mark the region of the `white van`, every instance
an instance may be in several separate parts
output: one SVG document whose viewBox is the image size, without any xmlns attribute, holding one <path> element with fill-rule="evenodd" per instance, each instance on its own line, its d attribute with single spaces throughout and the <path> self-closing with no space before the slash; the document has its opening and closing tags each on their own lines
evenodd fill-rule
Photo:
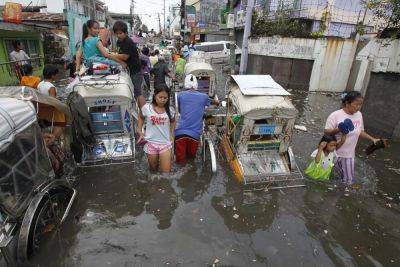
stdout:
<svg viewBox="0 0 400 267">
<path fill-rule="evenodd" d="M 231 42 L 227 41 L 218 41 L 216 42 L 206 42 L 200 43 L 195 45 L 196 51 L 201 51 L 205 52 L 205 54 L 206 58 L 210 59 L 213 63 L 224 62 L 228 62 L 230 57 L 230 50 Z M 235 44 L 234 43 L 235 48 L 235 52 L 236 58 L 240 57 L 241 51 L 241 49 Z"/>
</svg>

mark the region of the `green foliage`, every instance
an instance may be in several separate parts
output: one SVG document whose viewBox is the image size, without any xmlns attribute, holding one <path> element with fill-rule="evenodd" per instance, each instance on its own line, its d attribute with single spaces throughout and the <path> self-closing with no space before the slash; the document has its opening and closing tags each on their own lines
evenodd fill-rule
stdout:
<svg viewBox="0 0 400 267">
<path fill-rule="evenodd" d="M 297 19 L 291 19 L 289 16 L 289 10 L 281 10 L 272 14 L 266 13 L 259 15 L 255 13 L 253 15 L 252 36 L 272 36 L 277 35 L 285 37 L 295 37 L 302 38 L 311 37 L 311 32 L 309 28 L 311 28 L 307 25 L 306 21 L 302 21 Z"/>
<path fill-rule="evenodd" d="M 381 29 L 393 29 L 392 34 L 392 38 L 398 38 L 400 31 L 400 0 L 363 0 L 365 7 L 372 11 L 375 17 L 378 22 L 382 22 Z"/>
<path fill-rule="evenodd" d="M 363 35 L 365 34 L 365 27 L 363 23 L 362 22 L 358 22 L 356 25 L 356 33 L 357 33 L 362 36 Z"/>
<path fill-rule="evenodd" d="M 141 27 L 143 32 L 148 32 L 149 30 L 147 25 L 143 24 L 142 23 L 142 27 Z"/>
</svg>

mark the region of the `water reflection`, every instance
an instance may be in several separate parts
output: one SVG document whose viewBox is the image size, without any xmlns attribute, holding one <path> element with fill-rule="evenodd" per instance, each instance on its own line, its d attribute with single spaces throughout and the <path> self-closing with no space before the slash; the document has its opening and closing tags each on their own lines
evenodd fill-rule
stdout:
<svg viewBox="0 0 400 267">
<path fill-rule="evenodd" d="M 159 230 L 168 229 L 171 225 L 171 220 L 173 216 L 174 212 L 178 205 L 178 197 L 174 189 L 171 185 L 171 180 L 164 178 L 155 178 L 151 180 L 147 184 L 149 199 L 146 205 L 146 211 L 154 215 L 158 221 L 158 225 L 157 226 Z"/>
<path fill-rule="evenodd" d="M 212 176 L 202 172 L 201 169 L 195 169 L 199 166 L 193 166 L 190 170 L 184 173 L 179 179 L 177 185 L 181 189 L 181 193 L 180 198 L 187 203 L 195 201 L 203 195 L 209 188 Z"/>
<path fill-rule="evenodd" d="M 356 195 L 347 196 L 330 190 L 323 185 L 314 185 L 311 189 L 306 191 L 304 198 L 305 205 L 303 213 L 308 231 L 315 236 L 321 241 L 324 251 L 336 265 L 351 266 L 390 266 L 398 257 L 397 253 L 388 248 L 398 246 L 396 239 L 400 237 L 399 230 L 395 222 L 389 223 L 384 221 L 394 215 L 390 212 L 382 210 L 380 215 L 372 217 L 371 212 L 375 212 L 373 206 L 373 201 L 367 198 L 361 198 Z"/>
<path fill-rule="evenodd" d="M 212 206 L 224 220 L 224 224 L 233 232 L 250 234 L 254 233 L 258 230 L 268 230 L 274 221 L 278 210 L 278 191 L 270 192 L 257 192 L 245 191 L 237 186 L 234 182 L 229 182 L 227 185 L 227 192 L 222 196 L 212 196 L 211 203 Z"/>
</svg>

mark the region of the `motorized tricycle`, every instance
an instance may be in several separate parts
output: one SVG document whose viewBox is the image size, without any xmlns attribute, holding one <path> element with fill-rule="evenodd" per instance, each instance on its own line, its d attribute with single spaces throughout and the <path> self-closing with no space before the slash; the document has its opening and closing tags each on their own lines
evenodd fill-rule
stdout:
<svg viewBox="0 0 400 267">
<path fill-rule="evenodd" d="M 72 91 L 82 97 L 87 107 L 88 114 L 89 126 L 91 132 L 94 140 L 91 144 L 84 144 L 81 166 L 87 166 L 124 163 L 129 162 L 134 162 L 135 158 L 135 138 L 134 131 L 135 127 L 134 122 L 137 121 L 138 109 L 134 96 L 134 91 L 132 82 L 128 73 L 124 71 L 114 74 L 108 74 L 88 75 L 77 78 Z M 79 125 L 79 116 L 73 116 L 76 125 Z"/>
<path fill-rule="evenodd" d="M 265 185 L 269 188 L 282 188 L 304 186 L 303 177 L 296 163 L 291 145 L 292 135 L 296 116 L 298 112 L 291 102 L 289 93 L 272 79 L 270 75 L 232 75 L 227 84 L 227 96 L 225 126 L 220 141 L 220 146 L 225 157 L 229 163 L 237 182 L 246 185 L 253 185 L 260 184 Z"/>
<path fill-rule="evenodd" d="M 8 265 L 13 266 L 26 263 L 33 254 L 37 252 L 43 242 L 52 236 L 56 229 L 65 221 L 77 193 L 65 177 L 56 176 L 49 156 L 50 152 L 44 140 L 44 135 L 38 121 L 38 115 L 43 108 L 47 108 L 47 111 L 62 113 L 68 118 L 68 108 L 58 100 L 41 94 L 33 89 L 17 87 L 2 87 L 0 91 L 0 252 L 0 266 Z"/>
</svg>

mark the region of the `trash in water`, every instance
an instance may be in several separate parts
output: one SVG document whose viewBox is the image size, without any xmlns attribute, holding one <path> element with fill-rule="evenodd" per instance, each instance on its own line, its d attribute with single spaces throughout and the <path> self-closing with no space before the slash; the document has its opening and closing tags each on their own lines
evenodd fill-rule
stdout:
<svg viewBox="0 0 400 267">
<path fill-rule="evenodd" d="M 302 125 L 295 125 L 294 128 L 298 130 L 306 132 L 307 130 L 306 126 Z"/>
<path fill-rule="evenodd" d="M 234 219 L 238 219 L 239 217 L 239 215 L 238 214 L 234 214 L 233 217 Z"/>
<path fill-rule="evenodd" d="M 328 230 L 324 230 L 324 233 L 327 234 L 328 234 Z"/>
<path fill-rule="evenodd" d="M 211 266 L 216 267 L 220 265 L 218 263 L 220 262 L 219 259 L 215 259 L 213 265 Z"/>
</svg>

